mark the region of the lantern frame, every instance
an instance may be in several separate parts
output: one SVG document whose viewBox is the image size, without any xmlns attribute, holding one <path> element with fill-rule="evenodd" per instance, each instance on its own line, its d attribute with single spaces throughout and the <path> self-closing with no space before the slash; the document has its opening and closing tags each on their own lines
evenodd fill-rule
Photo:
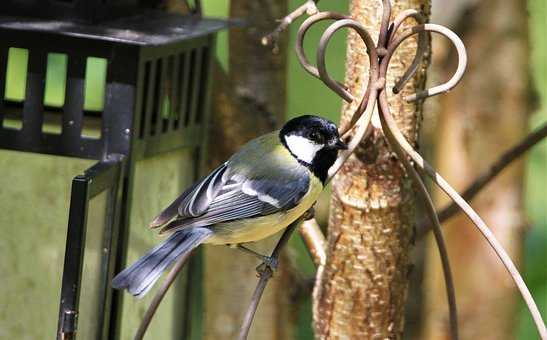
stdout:
<svg viewBox="0 0 547 340">
<path fill-rule="evenodd" d="M 225 21 L 204 18 L 194 15 L 180 15 L 154 11 L 149 11 L 96 24 L 52 19 L 6 16 L 13 13 L 0 5 L 0 115 L 0 148 L 13 150 L 98 160 L 97 163 L 72 180 L 72 184 L 57 333 L 57 339 L 72 339 L 76 337 L 80 291 L 86 241 L 87 215 L 90 200 L 103 192 L 107 192 L 104 253 L 101 260 L 100 319 L 97 326 L 100 339 L 119 338 L 123 294 L 112 289 L 109 284 L 114 274 L 124 267 L 129 233 L 129 218 L 136 164 L 140 160 L 182 148 L 190 148 L 193 152 L 192 174 L 195 179 L 199 175 L 207 140 L 211 69 L 216 32 L 226 27 Z M 47 58 L 49 53 L 61 53 L 67 56 L 67 71 L 64 103 L 59 107 L 48 107 L 44 104 Z M 28 63 L 25 98 L 21 103 L 5 99 L 7 65 L 10 47 L 28 50 Z M 86 69 L 90 57 L 105 59 L 107 63 L 103 109 L 99 112 L 89 112 L 84 109 Z M 62 116 L 59 133 L 43 131 L 46 112 Z M 100 136 L 96 138 L 83 135 L 84 119 L 91 119 L 100 122 Z M 20 129 L 5 126 L 4 121 L 9 111 L 11 119 L 20 119 Z M 190 264 L 190 270 L 200 271 L 195 264 Z M 196 288 L 189 284 L 186 295 Z M 189 328 L 186 322 L 182 327 Z"/>
</svg>

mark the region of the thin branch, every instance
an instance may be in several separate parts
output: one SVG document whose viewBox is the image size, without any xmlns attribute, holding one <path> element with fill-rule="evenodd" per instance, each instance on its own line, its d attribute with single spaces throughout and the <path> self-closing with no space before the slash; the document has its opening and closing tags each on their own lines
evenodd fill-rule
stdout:
<svg viewBox="0 0 547 340">
<path fill-rule="evenodd" d="M 441 261 L 445 284 L 448 304 L 450 324 L 450 332 L 452 340 L 459 340 L 458 329 L 457 307 L 454 283 L 447 250 L 439 220 L 432 200 L 423 181 L 410 162 L 405 155 L 404 151 L 395 138 L 390 128 L 386 123 L 384 116 L 386 115 L 385 111 L 389 112 L 389 107 L 386 105 L 379 105 L 380 117 L 382 128 L 389 144 L 396 153 L 398 157 L 401 161 L 416 187 L 418 192 L 425 203 L 427 215 L 433 227 L 433 230 Z M 385 90 L 379 95 L 385 97 Z"/>
<path fill-rule="evenodd" d="M 309 219 L 311 220 L 304 221 L 299 228 L 299 232 L 306 245 L 309 252 L 316 266 L 319 266 L 324 264 L 326 260 L 326 252 L 325 248 L 326 242 L 324 235 L 320 229 L 319 225 L 315 219 Z"/>
<path fill-rule="evenodd" d="M 251 302 L 246 312 L 240 331 L 238 338 L 238 340 L 246 340 L 259 303 L 265 288 L 269 280 L 273 274 L 272 268 L 263 264 L 256 269 L 259 275 L 259 280 L 252 297 Z M 275 247 L 270 257 L 278 261 L 282 248 L 286 245 L 292 234 L 302 221 L 304 217 L 302 216 L 287 227 Z"/>
<path fill-rule="evenodd" d="M 306 2 L 290 13 L 281 20 L 279 25 L 270 33 L 262 38 L 261 42 L 265 47 L 270 45 L 276 47 L 278 39 L 280 34 L 286 30 L 293 21 L 302 16 L 306 14 L 311 15 L 316 14 L 318 11 L 316 4 L 317 1 L 311 0 L 307 0 Z"/>
<path fill-rule="evenodd" d="M 455 340 L 459 339 L 458 324 L 458 318 L 456 296 L 454 282 L 445 241 L 442 233 L 442 229 L 431 198 L 423 181 L 407 160 L 408 167 L 414 179 L 414 182 L 418 184 L 419 192 L 424 200 L 429 219 L 433 227 L 433 231 L 439 254 L 444 277 L 449 313 L 450 329 L 451 339 Z"/>
<path fill-rule="evenodd" d="M 461 195 L 465 200 L 470 201 L 489 183 L 501 172 L 514 161 L 520 157 L 534 146 L 547 137 L 547 123 L 544 123 L 543 125 L 527 135 L 524 139 L 501 155 L 489 168 L 473 181 L 473 183 L 467 187 Z M 442 223 L 454 215 L 459 211 L 459 206 L 454 202 L 445 207 L 438 213 L 439 219 Z M 431 224 L 424 220 L 420 220 L 418 223 L 419 228 L 417 232 L 417 237 L 421 239 L 431 228 Z"/>
<path fill-rule="evenodd" d="M 150 305 L 146 311 L 142 321 L 134 337 L 134 340 L 142 340 L 155 313 L 170 286 L 172 285 L 178 274 L 180 272 L 190 256 L 194 252 L 191 252 L 186 254 L 177 260 L 175 264 L 172 268 L 163 282 L 161 286 L 154 297 Z"/>
<path fill-rule="evenodd" d="M 459 340 L 458 332 L 457 309 L 456 298 L 453 278 L 449 261 L 448 253 L 446 247 L 439 220 L 432 200 L 422 179 L 405 155 L 403 148 L 398 142 L 385 120 L 385 116 L 390 114 L 390 109 L 387 100 L 381 100 L 386 98 L 385 81 L 379 94 L 379 103 L 378 107 L 380 120 L 383 132 L 387 139 L 389 144 L 398 156 L 411 179 L 415 185 L 419 194 L 425 203 L 427 215 L 432 224 L 436 243 L 439 251 L 444 278 L 448 305 L 450 324 L 450 334 L 452 340 Z M 415 11 L 406 11 L 397 16 L 393 25 L 392 36 L 388 37 L 387 28 L 384 28 L 385 32 L 380 31 L 380 35 L 379 42 L 383 42 L 380 48 L 386 48 L 386 67 L 380 67 L 379 73 L 379 78 L 387 78 L 387 66 L 394 50 L 389 51 L 388 46 L 392 46 L 392 38 L 395 34 L 404 20 L 409 17 L 413 17 L 421 24 L 425 23 L 425 18 Z M 420 65 L 423 56 L 428 46 L 425 35 L 425 31 L 420 33 L 416 55 L 411 65 L 405 72 L 401 80 L 397 82 L 396 86 L 403 86 L 405 82 L 411 78 Z M 387 15 L 384 7 L 384 16 L 389 15 L 389 8 Z M 383 23 L 382 27 L 388 27 Z"/>
<path fill-rule="evenodd" d="M 385 119 L 386 123 L 394 136 L 397 142 L 405 152 L 418 166 L 422 170 L 433 179 L 436 184 L 454 201 L 455 201 L 478 229 L 487 241 L 503 264 L 512 278 L 520 292 L 527 306 L 534 321 L 541 339 L 547 340 L 547 331 L 540 312 L 526 284 L 510 257 L 486 224 L 478 214 L 474 210 L 446 181 L 439 173 L 425 161 L 419 153 L 415 151 L 398 128 L 394 119 L 388 111 L 383 113 L 381 119 Z M 387 96 L 380 96 L 380 105 L 383 107 L 389 107 L 387 101 Z M 385 62 L 389 63 L 389 58 L 386 58 Z"/>
</svg>

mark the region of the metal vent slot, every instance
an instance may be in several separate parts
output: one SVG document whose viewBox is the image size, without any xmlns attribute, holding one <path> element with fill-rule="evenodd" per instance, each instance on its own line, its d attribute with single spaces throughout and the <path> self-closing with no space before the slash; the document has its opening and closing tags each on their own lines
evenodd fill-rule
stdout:
<svg viewBox="0 0 547 340">
<path fill-rule="evenodd" d="M 28 49 L 9 47 L 7 55 L 7 59 L 6 78 L 4 90 L 4 96 L 7 101 L 20 102 L 24 101 L 26 94 L 26 87 L 25 87 L 28 69 L 28 57 L 29 53 Z"/>
<path fill-rule="evenodd" d="M 143 108 L 144 112 L 143 137 L 141 138 L 146 138 L 148 135 L 150 127 L 150 123 L 153 109 L 153 101 L 152 99 L 154 91 L 154 82 L 156 78 L 156 63 L 152 61 L 146 62 L 147 66 L 147 74 L 145 77 L 143 96 Z"/>
<path fill-rule="evenodd" d="M 170 108 L 170 130 L 177 130 L 179 123 L 179 116 L 180 100 L 179 91 L 181 72 L 180 61 L 181 55 L 173 55 L 169 57 L 172 68 L 170 83 L 171 85 L 169 94 L 170 98 L 169 102 Z"/>
<path fill-rule="evenodd" d="M 179 71 L 180 76 L 178 79 L 179 83 L 178 90 L 178 95 L 179 97 L 177 110 L 179 119 L 177 121 L 177 128 L 186 121 L 188 100 L 189 98 L 188 93 L 189 89 L 190 69 L 190 57 L 188 53 L 184 53 L 179 56 L 180 73 Z"/>
<path fill-rule="evenodd" d="M 209 50 L 206 46 L 202 48 L 201 65 L 201 73 L 199 77 L 199 98 L 197 110 L 197 113 L 195 117 L 195 124 L 201 124 L 203 117 L 205 113 L 205 103 L 207 92 L 207 81 L 209 77 L 209 66 L 207 61 L 209 60 Z"/>
<path fill-rule="evenodd" d="M 152 79 L 153 79 L 153 92 L 151 100 L 153 104 L 152 103 L 152 108 L 150 116 L 149 133 L 150 136 L 154 136 L 156 134 L 158 121 L 159 121 L 160 109 L 160 95 L 162 75 L 164 66 L 162 58 L 155 61 L 157 69 L 155 75 Z"/>
<path fill-rule="evenodd" d="M 85 90 L 84 99 L 84 108 L 86 111 L 97 112 L 103 112 L 105 104 L 108 60 L 104 58 L 92 57 L 87 57 L 86 62 Z"/>
<path fill-rule="evenodd" d="M 86 60 L 85 75 L 85 85 L 84 104 L 85 112 L 83 116 L 82 123 L 81 136 L 86 138 L 95 139 L 100 139 L 102 134 L 102 112 L 104 109 L 104 102 L 106 82 L 106 70 L 107 60 L 103 58 L 88 57 Z"/>
<path fill-rule="evenodd" d="M 159 82 L 159 86 L 158 103 L 157 110 L 159 118 L 161 121 L 161 133 L 166 133 L 170 116 L 170 112 L 168 100 L 168 96 L 170 84 L 169 76 L 172 71 L 172 65 L 169 64 L 169 59 L 165 57 L 161 59 L 162 66 L 162 70 L 161 75 Z M 160 129 L 158 120 L 158 133 Z"/>
<path fill-rule="evenodd" d="M 190 62 L 189 77 L 190 85 L 185 92 L 188 98 L 186 104 L 184 125 L 189 127 L 191 120 L 192 122 L 193 109 L 195 106 L 195 97 L 197 91 L 196 86 L 196 82 L 199 80 L 196 80 L 198 72 L 195 70 L 199 69 L 196 64 L 198 57 L 197 49 L 193 49 L 190 54 Z"/>
<path fill-rule="evenodd" d="M 62 113 L 60 109 L 64 104 L 66 96 L 65 93 L 66 88 L 67 66 L 67 55 L 58 53 L 48 53 L 47 58 L 47 68 L 45 78 L 44 107 L 44 123 L 42 126 L 42 133 L 61 134 L 62 130 Z"/>
<path fill-rule="evenodd" d="M 28 49 L 11 47 L 3 51 L 4 60 L 2 64 L 5 68 L 2 74 L 5 74 L 4 83 L 2 87 L 3 93 L 2 97 L 3 101 L 2 110 L 2 127 L 7 129 L 22 130 L 22 106 L 26 96 L 26 87 L 28 68 L 28 63 L 29 53 Z"/>
<path fill-rule="evenodd" d="M 139 127 L 139 138 L 142 139 L 144 138 L 146 129 L 146 120 L 148 109 L 147 111 L 148 103 L 148 94 L 150 87 L 150 79 L 152 67 L 151 62 L 147 61 L 144 65 L 144 76 L 143 81 L 141 85 L 143 89 L 142 91 L 141 100 L 140 124 Z"/>
</svg>

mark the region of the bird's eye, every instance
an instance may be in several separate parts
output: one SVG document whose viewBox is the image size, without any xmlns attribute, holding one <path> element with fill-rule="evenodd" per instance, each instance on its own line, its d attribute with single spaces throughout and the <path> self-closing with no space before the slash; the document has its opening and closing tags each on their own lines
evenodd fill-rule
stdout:
<svg viewBox="0 0 547 340">
<path fill-rule="evenodd" d="M 320 132 L 314 131 L 309 134 L 309 139 L 315 141 L 319 143 L 322 143 L 323 141 L 323 136 L 319 133 Z"/>
</svg>

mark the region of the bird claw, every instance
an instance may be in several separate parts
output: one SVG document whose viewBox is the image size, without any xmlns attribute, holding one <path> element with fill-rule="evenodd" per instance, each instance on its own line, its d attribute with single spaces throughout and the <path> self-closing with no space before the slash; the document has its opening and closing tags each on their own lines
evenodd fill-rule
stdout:
<svg viewBox="0 0 547 340">
<path fill-rule="evenodd" d="M 276 270 L 278 266 L 278 259 L 275 258 L 270 256 L 264 256 L 263 261 L 260 265 L 256 267 L 256 269 L 258 276 L 261 276 L 267 274 L 272 275 Z"/>
</svg>

